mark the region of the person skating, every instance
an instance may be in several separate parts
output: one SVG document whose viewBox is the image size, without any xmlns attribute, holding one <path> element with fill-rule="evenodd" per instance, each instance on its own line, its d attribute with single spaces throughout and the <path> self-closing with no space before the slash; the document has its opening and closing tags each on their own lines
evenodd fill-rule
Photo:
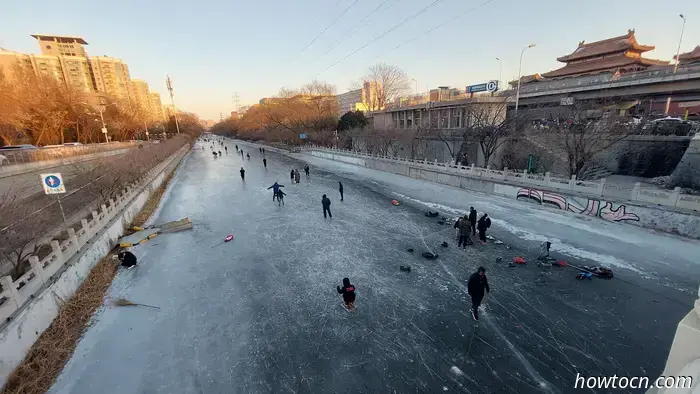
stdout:
<svg viewBox="0 0 700 394">
<path fill-rule="evenodd" d="M 221 152 L 219 149 L 218 153 L 219 157 L 223 154 Z"/>
<path fill-rule="evenodd" d="M 470 207 L 469 217 L 469 221 L 471 226 L 472 234 L 473 236 L 476 235 L 477 212 L 474 207 Z"/>
<path fill-rule="evenodd" d="M 458 247 L 463 247 L 465 250 L 467 245 L 472 245 L 473 243 L 469 235 L 471 228 L 470 224 L 466 215 L 460 220 L 459 231 L 459 236 Z"/>
<path fill-rule="evenodd" d="M 236 151 L 238 152 L 239 149 L 237 143 L 235 146 Z"/>
<path fill-rule="evenodd" d="M 473 273 L 470 277 L 467 284 L 468 292 L 471 297 L 472 303 L 472 309 L 471 309 L 473 318 L 477 321 L 479 320 L 478 309 L 486 293 L 490 292 L 490 290 L 484 267 L 479 267 L 477 272 Z"/>
<path fill-rule="evenodd" d="M 339 191 L 341 199 L 340 201 L 342 202 L 344 201 L 343 192 L 344 188 L 343 190 L 343 185 L 339 180 L 338 184 L 339 182 Z"/>
<path fill-rule="evenodd" d="M 284 196 L 286 195 L 282 190 L 278 190 L 276 194 L 277 195 L 278 205 L 284 205 Z M 274 202 L 274 198 L 273 196 L 273 200 Z"/>
<path fill-rule="evenodd" d="M 224 146 L 225 150 L 226 154 L 227 152 L 227 146 Z"/>
<path fill-rule="evenodd" d="M 355 291 L 355 287 L 350 283 L 349 278 L 345 277 L 347 278 L 343 278 L 343 287 L 337 286 L 337 292 L 343 295 L 343 299 L 345 306 L 348 311 L 352 311 L 356 309 L 354 304 L 356 297 Z"/>
<path fill-rule="evenodd" d="M 280 189 L 281 188 L 285 186 L 283 185 L 281 185 L 276 182 L 271 186 L 267 188 L 269 189 L 273 189 L 273 201 L 274 201 L 276 196 Z"/>
<path fill-rule="evenodd" d="M 327 215 L 331 218 L 332 218 L 332 214 L 330 208 L 331 203 L 330 198 L 329 200 L 325 194 L 322 197 L 322 202 L 324 218 L 328 217 L 327 216 Z"/>
<path fill-rule="evenodd" d="M 298 169 L 296 169 L 294 175 L 294 179 L 297 184 L 300 183 L 300 173 Z"/>
<path fill-rule="evenodd" d="M 265 170 L 267 167 L 267 161 L 264 157 L 263 162 Z"/>
<path fill-rule="evenodd" d="M 245 171 L 243 167 L 241 167 L 240 172 L 240 173 L 242 180 L 245 180 Z"/>
<path fill-rule="evenodd" d="M 490 227 L 491 223 L 491 221 L 487 214 L 485 213 L 479 220 L 477 224 L 477 229 L 479 233 L 479 238 L 483 245 L 487 244 L 486 243 L 486 232 L 489 227 Z"/>
<path fill-rule="evenodd" d="M 308 178 L 309 176 L 309 171 L 310 173 L 309 166 L 307 165 L 305 165 L 304 169 L 306 177 Z"/>
<path fill-rule="evenodd" d="M 265 154 L 265 150 L 263 147 L 262 150 L 263 156 Z"/>
<path fill-rule="evenodd" d="M 246 155 L 246 156 L 248 160 L 250 160 L 250 156 L 248 152 Z"/>
<path fill-rule="evenodd" d="M 292 183 L 294 183 L 295 176 L 295 172 L 293 168 L 290 173 L 290 178 Z"/>
<path fill-rule="evenodd" d="M 136 256 L 134 254 L 127 250 L 122 250 L 122 251 L 118 253 L 117 257 L 121 262 L 121 266 L 128 268 L 128 269 L 132 268 L 138 264 Z"/>
</svg>

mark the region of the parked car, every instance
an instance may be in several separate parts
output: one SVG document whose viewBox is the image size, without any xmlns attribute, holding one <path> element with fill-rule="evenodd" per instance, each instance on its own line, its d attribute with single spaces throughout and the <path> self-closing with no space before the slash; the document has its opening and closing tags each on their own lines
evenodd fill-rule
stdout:
<svg viewBox="0 0 700 394">
<path fill-rule="evenodd" d="M 27 144 L 22 144 L 18 145 L 8 145 L 0 147 L 0 150 L 31 150 L 38 149 L 35 145 Z"/>
<path fill-rule="evenodd" d="M 82 146 L 83 144 L 79 142 L 67 142 L 69 143 L 64 143 L 63 146 Z"/>
<path fill-rule="evenodd" d="M 4 165 L 8 165 L 9 164 L 9 160 L 3 155 L 0 155 L 0 166 Z"/>
</svg>

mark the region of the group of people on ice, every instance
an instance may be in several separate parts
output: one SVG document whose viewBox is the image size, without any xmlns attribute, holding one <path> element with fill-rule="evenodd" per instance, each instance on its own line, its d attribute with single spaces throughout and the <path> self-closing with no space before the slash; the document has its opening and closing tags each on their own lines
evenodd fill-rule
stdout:
<svg viewBox="0 0 700 394">
<path fill-rule="evenodd" d="M 482 244 L 486 245 L 486 231 L 491 225 L 491 219 L 485 212 L 477 221 L 477 212 L 474 207 L 470 207 L 469 214 L 459 218 L 455 222 L 454 227 L 456 230 L 456 235 L 458 239 L 458 246 L 465 248 L 469 245 L 473 245 L 470 235 L 475 236 L 478 230 L 480 240 Z"/>
</svg>

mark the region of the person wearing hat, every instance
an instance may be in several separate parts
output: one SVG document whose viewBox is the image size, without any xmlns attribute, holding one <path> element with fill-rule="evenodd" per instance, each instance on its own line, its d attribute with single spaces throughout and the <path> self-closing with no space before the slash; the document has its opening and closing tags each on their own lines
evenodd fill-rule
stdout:
<svg viewBox="0 0 700 394">
<path fill-rule="evenodd" d="M 472 315 L 475 321 L 479 321 L 478 313 L 478 309 L 486 293 L 490 292 L 490 290 L 484 267 L 479 267 L 477 271 L 470 276 L 467 286 L 469 295 L 471 296 L 472 304 Z"/>
</svg>

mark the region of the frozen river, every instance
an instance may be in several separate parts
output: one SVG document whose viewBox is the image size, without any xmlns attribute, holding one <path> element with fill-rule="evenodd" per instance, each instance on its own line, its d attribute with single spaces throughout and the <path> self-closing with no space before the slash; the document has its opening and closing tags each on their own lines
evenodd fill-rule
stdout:
<svg viewBox="0 0 700 394">
<path fill-rule="evenodd" d="M 624 225 L 544 209 L 513 200 L 466 191 L 298 154 L 294 158 L 267 151 L 268 167 L 265 171 L 257 147 L 245 146 L 251 161 L 236 155 L 233 141 L 227 141 L 228 153 L 214 160 L 207 143 L 199 143 L 180 167 L 154 220 L 160 222 L 190 217 L 195 229 L 161 236 L 133 249 L 143 265 L 118 274 L 108 296 L 159 306 L 161 310 L 107 307 L 99 311 L 51 393 L 356 393 L 458 392 L 477 393 L 570 393 L 577 375 L 659 376 L 678 322 L 692 307 L 700 274 L 698 242 Z M 456 248 L 453 229 L 423 215 L 429 209 L 455 216 L 472 205 L 494 218 L 490 234 L 505 244 L 470 247 L 466 252 Z M 613 280 L 576 281 L 574 269 L 560 268 L 543 273 L 533 264 L 541 240 L 552 240 L 552 255 L 573 263 L 610 265 L 616 272 Z M 480 265 L 486 266 L 491 288 L 481 321 L 476 325 L 469 314 L 466 279 Z M 347 276 L 358 289 L 357 311 L 346 313 L 335 288 Z M 276 181 L 285 185 L 285 207 L 273 202 L 269 186 Z M 333 220 L 324 220 L 320 200 L 324 192 L 332 199 Z M 532 263 L 509 269 L 506 263 L 521 254 Z M 293 186 L 288 178 L 292 167 L 302 171 L 301 183 Z M 419 255 L 427 249 L 441 255 L 430 262 Z M 345 202 L 339 202 L 338 181 L 344 182 Z M 229 233 L 237 235 L 233 242 L 216 246 Z M 305 161 L 312 167 L 309 180 L 302 174 Z M 412 265 L 411 273 L 399 271 L 399 265 Z M 239 168 L 246 168 L 246 182 L 242 182 Z M 398 208 L 390 205 L 393 198 L 403 202 Z"/>
</svg>

